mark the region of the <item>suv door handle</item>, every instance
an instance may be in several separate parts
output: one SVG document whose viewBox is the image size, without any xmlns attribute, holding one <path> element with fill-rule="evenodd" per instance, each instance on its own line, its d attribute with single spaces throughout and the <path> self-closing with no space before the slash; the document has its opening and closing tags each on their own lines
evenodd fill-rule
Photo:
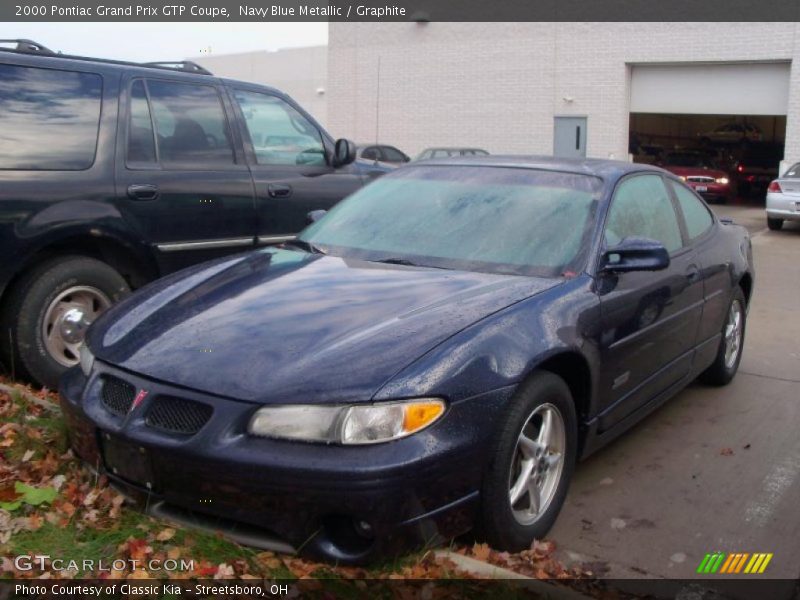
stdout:
<svg viewBox="0 0 800 600">
<path fill-rule="evenodd" d="M 269 196 L 273 198 L 283 198 L 291 196 L 292 192 L 291 186 L 284 184 L 269 184 L 267 190 Z"/>
<path fill-rule="evenodd" d="M 158 186 L 151 184 L 133 184 L 128 186 L 127 193 L 130 198 L 136 200 L 156 200 L 159 196 L 159 190 Z"/>
</svg>

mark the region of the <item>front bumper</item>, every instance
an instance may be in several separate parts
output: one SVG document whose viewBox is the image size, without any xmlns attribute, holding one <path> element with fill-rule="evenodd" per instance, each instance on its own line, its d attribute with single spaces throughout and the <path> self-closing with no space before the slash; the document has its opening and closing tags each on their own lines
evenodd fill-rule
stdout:
<svg viewBox="0 0 800 600">
<path fill-rule="evenodd" d="M 732 190 L 729 184 L 705 183 L 699 183 L 687 181 L 687 184 L 707 201 L 718 201 L 727 202 L 732 196 Z"/>
<path fill-rule="evenodd" d="M 486 463 L 495 417 L 512 394 L 507 388 L 449 405 L 447 414 L 431 427 L 415 435 L 389 443 L 366 446 L 321 445 L 251 437 L 245 431 L 255 405 L 176 388 L 115 369 L 98 361 L 88 382 L 79 369 L 70 370 L 61 381 L 61 400 L 75 452 L 129 495 L 146 504 L 191 515 L 224 519 L 228 530 L 247 525 L 269 533 L 291 547 L 317 557 L 344 563 L 360 563 L 378 556 L 396 555 L 414 546 L 439 543 L 470 529 L 478 504 L 480 483 Z M 182 435 L 153 428 L 146 422 L 150 403 L 160 397 L 176 395 L 213 406 L 213 415 L 195 435 Z M 148 391 L 143 401 L 121 417 L 111 413 L 101 399 L 102 378 L 112 376 L 128 381 L 135 389 Z"/>
</svg>

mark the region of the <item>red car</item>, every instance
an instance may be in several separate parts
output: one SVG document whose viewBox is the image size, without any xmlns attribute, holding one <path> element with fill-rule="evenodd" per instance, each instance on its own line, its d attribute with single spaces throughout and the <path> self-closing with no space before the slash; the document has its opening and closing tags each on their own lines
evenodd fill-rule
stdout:
<svg viewBox="0 0 800 600">
<path fill-rule="evenodd" d="M 733 196 L 733 192 L 729 175 L 724 171 L 716 169 L 706 156 L 698 152 L 674 152 L 667 154 L 661 166 L 665 169 L 679 176 L 693 189 L 709 202 L 716 201 L 725 203 Z"/>
</svg>

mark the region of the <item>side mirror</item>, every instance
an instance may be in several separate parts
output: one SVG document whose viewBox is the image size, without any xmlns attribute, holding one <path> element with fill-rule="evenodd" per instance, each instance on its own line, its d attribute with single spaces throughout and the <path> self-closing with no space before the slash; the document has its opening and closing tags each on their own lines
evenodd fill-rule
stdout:
<svg viewBox="0 0 800 600">
<path fill-rule="evenodd" d="M 652 239 L 636 237 L 629 237 L 624 239 L 617 245 L 606 250 L 603 254 L 601 265 L 601 271 L 614 273 L 638 271 L 654 271 L 666 269 L 670 264 L 669 254 L 663 244 Z"/>
<path fill-rule="evenodd" d="M 357 150 L 355 144 L 351 141 L 343 138 L 336 140 L 334 148 L 334 154 L 332 162 L 332 167 L 337 168 L 352 163 L 355 159 Z"/>
<path fill-rule="evenodd" d="M 326 210 L 322 209 L 312 211 L 308 212 L 306 216 L 306 224 L 310 225 L 314 223 L 323 217 L 327 212 Z"/>
</svg>

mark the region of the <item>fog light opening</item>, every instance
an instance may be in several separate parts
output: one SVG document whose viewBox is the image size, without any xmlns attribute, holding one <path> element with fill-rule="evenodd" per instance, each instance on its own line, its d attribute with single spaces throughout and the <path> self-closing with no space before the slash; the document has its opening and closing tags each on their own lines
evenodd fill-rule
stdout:
<svg viewBox="0 0 800 600">
<path fill-rule="evenodd" d="M 324 530 L 329 542 L 345 553 L 353 555 L 363 554 L 371 548 L 375 539 L 374 527 L 368 520 L 345 515 L 330 515 L 323 519 Z"/>
</svg>

